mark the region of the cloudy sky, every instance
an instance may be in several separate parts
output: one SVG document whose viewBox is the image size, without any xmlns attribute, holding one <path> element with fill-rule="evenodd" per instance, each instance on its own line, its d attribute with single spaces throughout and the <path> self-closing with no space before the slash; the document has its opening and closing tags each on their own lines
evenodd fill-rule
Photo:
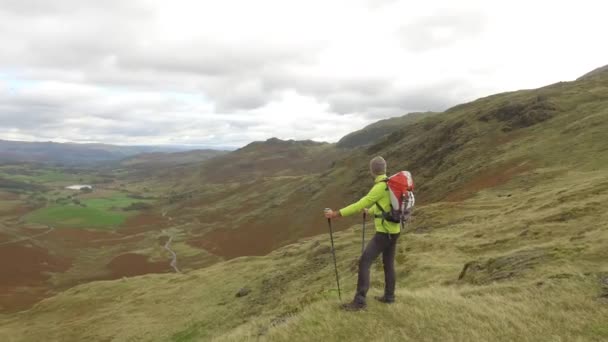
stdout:
<svg viewBox="0 0 608 342">
<path fill-rule="evenodd" d="M 415 111 L 443 110 L 455 104 L 503 91 L 537 87 L 556 82 L 572 80 L 588 71 L 608 63 L 606 6 L 603 1 L 473 1 L 309 0 L 305 1 L 109 0 L 0 0 L 0 140 L 99 142 L 121 144 L 161 144 L 235 147 L 271 137 L 333 141 L 376 120 Z"/>
</svg>

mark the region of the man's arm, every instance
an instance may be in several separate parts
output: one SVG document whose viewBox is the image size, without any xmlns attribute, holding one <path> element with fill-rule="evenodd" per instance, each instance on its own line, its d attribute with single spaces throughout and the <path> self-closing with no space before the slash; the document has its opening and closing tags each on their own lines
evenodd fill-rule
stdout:
<svg viewBox="0 0 608 342">
<path fill-rule="evenodd" d="M 368 208 L 367 215 L 371 217 L 374 217 L 375 215 L 376 210 L 376 206 L 375 204 L 373 205 L 372 206 Z"/>
<path fill-rule="evenodd" d="M 359 201 L 339 210 L 340 216 L 349 216 L 361 212 L 362 210 L 371 206 L 383 197 L 385 190 L 383 184 L 377 183 L 370 191 L 367 195 L 360 199 Z"/>
</svg>

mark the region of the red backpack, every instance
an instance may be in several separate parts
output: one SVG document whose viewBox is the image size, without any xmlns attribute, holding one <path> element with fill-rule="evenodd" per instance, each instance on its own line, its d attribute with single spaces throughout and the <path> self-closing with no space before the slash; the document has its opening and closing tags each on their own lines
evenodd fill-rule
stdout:
<svg viewBox="0 0 608 342">
<path fill-rule="evenodd" d="M 383 210 L 377 202 L 376 204 L 377 208 L 382 212 L 383 219 L 390 222 L 404 224 L 410 217 L 415 204 L 414 189 L 414 184 L 412 176 L 409 171 L 401 171 L 386 179 L 387 187 L 391 204 L 391 208 L 388 212 Z"/>
</svg>

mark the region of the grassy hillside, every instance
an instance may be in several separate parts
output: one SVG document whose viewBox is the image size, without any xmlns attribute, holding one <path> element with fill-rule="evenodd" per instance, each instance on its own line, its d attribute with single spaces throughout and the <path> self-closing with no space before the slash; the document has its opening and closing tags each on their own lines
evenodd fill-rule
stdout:
<svg viewBox="0 0 608 342">
<path fill-rule="evenodd" d="M 255 143 L 195 168 L 169 170 L 149 186 L 159 193 L 169 192 L 168 211 L 183 222 L 197 222 L 187 234 L 190 245 L 227 258 L 248 255 L 262 255 L 299 238 L 319 234 L 323 228 L 313 223 L 317 213 L 325 207 L 341 207 L 361 197 L 369 188 L 367 162 L 373 155 L 382 155 L 388 160 L 390 173 L 405 169 L 412 171 L 418 184 L 418 199 L 420 204 L 463 200 L 482 190 L 508 182 L 516 177 L 532 175 L 539 171 L 552 169 L 545 177 L 555 177 L 570 170 L 591 171 L 605 168 L 608 163 L 607 147 L 608 135 L 606 115 L 607 101 L 607 78 L 606 73 L 574 82 L 563 82 L 535 90 L 527 90 L 495 95 L 449 109 L 444 113 L 423 116 L 406 124 L 371 146 L 354 149 L 342 149 L 330 144 L 283 142 L 276 140 Z M 345 229 L 349 225 L 340 223 L 336 229 Z"/>
<path fill-rule="evenodd" d="M 425 117 L 429 117 L 439 113 L 431 112 L 421 112 L 419 113 L 409 113 L 400 117 L 396 117 L 382 120 L 369 125 L 360 130 L 351 133 L 345 136 L 338 141 L 337 146 L 344 148 L 353 148 L 370 145 L 375 143 L 386 136 L 398 130 L 404 126 L 415 122 Z"/>
<path fill-rule="evenodd" d="M 143 183 L 154 192 L 168 194 L 164 207 L 168 215 L 175 218 L 175 224 L 191 224 L 180 239 L 192 247 L 204 250 L 223 258 L 232 258 L 245 255 L 263 255 L 300 237 L 318 234 L 323 228 L 313 224 L 323 199 L 320 195 L 324 184 L 317 182 L 321 174 L 330 170 L 336 159 L 342 158 L 346 151 L 331 144 L 308 141 L 285 141 L 277 139 L 270 139 L 263 142 L 255 142 L 229 154 L 212 159 L 199 165 L 169 169 L 160 176 Z"/>
<path fill-rule="evenodd" d="M 209 163 L 201 164 L 201 176 L 204 181 L 221 182 L 240 181 L 269 176 L 297 176 L 320 172 L 330 167 L 332 159 L 336 157 L 339 153 L 332 144 L 309 141 L 298 141 L 290 140 L 286 141 L 275 138 L 262 142 L 254 142 L 234 152 L 216 159 Z"/>
<path fill-rule="evenodd" d="M 201 251 L 218 258 L 231 259 L 203 269 L 191 268 L 182 274 L 149 275 L 81 285 L 39 303 L 31 309 L 15 315 L 0 316 L 0 336 L 5 340 L 173 340 L 177 341 L 216 340 L 317 340 L 397 340 L 432 341 L 509 340 L 602 341 L 608 339 L 608 270 L 607 266 L 608 218 L 604 206 L 608 198 L 608 71 L 601 69 L 576 81 L 491 96 L 406 124 L 370 146 L 347 151 L 330 144 L 285 142 L 273 139 L 251 145 L 198 166 L 176 167 L 130 187 L 167 195 L 158 207 L 173 220 L 164 223 L 174 234 L 177 251 L 195 260 Z M 359 198 L 369 189 L 368 159 L 379 154 L 388 160 L 390 172 L 411 169 L 417 182 L 419 204 L 409 231 L 401 240 L 398 253 L 398 303 L 387 307 L 373 302 L 365 313 L 339 312 L 322 208 L 343 206 Z M 359 218 L 336 221 L 338 258 L 345 300 L 353 294 L 360 233 Z M 371 295 L 379 294 L 382 287 L 380 264 L 375 265 Z M 238 299 L 236 292 L 246 286 L 252 292 Z"/>
<path fill-rule="evenodd" d="M 198 163 L 228 153 L 228 151 L 210 150 L 191 150 L 193 151 L 166 153 L 160 152 L 138 154 L 134 156 L 125 159 L 120 162 L 121 166 L 139 169 L 150 169 L 168 167 L 183 164 Z"/>
<path fill-rule="evenodd" d="M 339 310 L 327 234 L 303 240 L 261 257 L 245 257 L 183 274 L 151 275 L 79 286 L 40 303 L 33 309 L 2 320 L 0 335 L 5 341 L 52 340 L 180 341 L 307 340 L 313 335 L 318 340 L 509 341 L 563 340 L 602 341 L 608 339 L 608 276 L 606 244 L 608 240 L 607 212 L 599 204 L 608 201 L 608 175 L 604 172 L 572 172 L 553 179 L 545 177 L 552 171 L 548 170 L 536 175 L 541 180 L 531 187 L 525 187 L 528 178 L 521 177 L 498 188 L 484 191 L 463 202 L 445 202 L 425 206 L 417 210 L 415 220 L 399 244 L 397 258 L 398 304 L 387 306 L 371 301 L 368 310 L 358 313 L 346 313 Z M 352 297 L 356 276 L 356 260 L 360 251 L 360 225 L 336 234 L 337 252 L 344 300 Z M 379 262 L 372 269 L 372 286 L 370 296 L 382 293 L 381 266 Z M 252 291 L 241 299 L 234 295 L 243 287 Z M 325 220 L 318 218 L 316 223 L 322 227 Z M 575 204 L 564 198 L 578 198 Z"/>
</svg>

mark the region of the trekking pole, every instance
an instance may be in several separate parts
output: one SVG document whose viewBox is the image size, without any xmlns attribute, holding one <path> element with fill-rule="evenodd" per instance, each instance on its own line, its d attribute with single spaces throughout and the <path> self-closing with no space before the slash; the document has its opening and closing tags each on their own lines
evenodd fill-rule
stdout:
<svg viewBox="0 0 608 342">
<path fill-rule="evenodd" d="M 338 271 L 337 266 L 335 250 L 334 245 L 333 234 L 333 230 L 331 220 L 329 217 L 327 220 L 328 222 L 330 235 L 331 245 L 331 249 L 333 257 L 334 266 L 335 270 L 336 280 L 338 291 L 339 299 L 341 303 L 341 292 L 340 288 Z M 325 209 L 326 211 L 329 209 Z"/>
<path fill-rule="evenodd" d="M 363 212 L 363 218 L 362 235 L 362 250 L 361 255 L 363 255 L 365 247 L 365 239 L 366 221 L 366 212 Z"/>
</svg>

